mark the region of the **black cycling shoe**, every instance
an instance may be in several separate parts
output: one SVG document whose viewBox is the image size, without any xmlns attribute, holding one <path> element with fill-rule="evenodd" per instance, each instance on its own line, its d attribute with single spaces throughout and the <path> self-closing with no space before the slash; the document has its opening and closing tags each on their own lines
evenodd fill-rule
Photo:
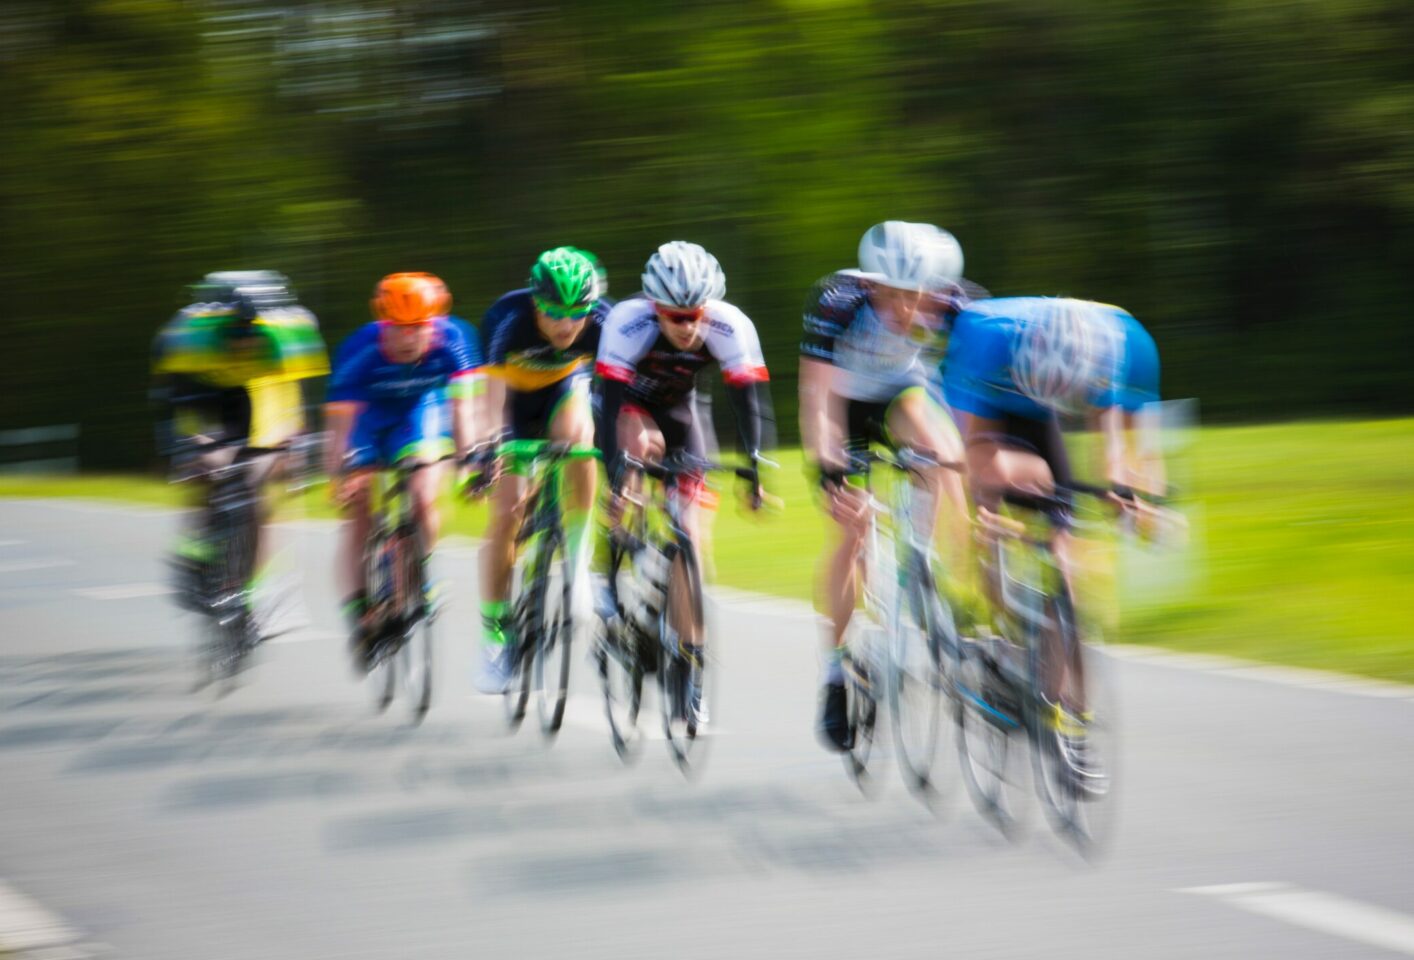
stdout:
<svg viewBox="0 0 1414 960">
<path fill-rule="evenodd" d="M 823 687 L 821 699 L 821 712 L 816 730 L 818 738 L 827 749 L 838 752 L 848 752 L 853 746 L 853 733 L 848 718 L 846 690 L 844 684 L 828 683 Z"/>
</svg>

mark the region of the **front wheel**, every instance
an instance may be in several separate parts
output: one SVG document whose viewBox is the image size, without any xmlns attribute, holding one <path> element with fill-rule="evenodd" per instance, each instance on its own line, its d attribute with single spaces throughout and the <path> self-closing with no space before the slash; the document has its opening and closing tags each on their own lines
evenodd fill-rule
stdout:
<svg viewBox="0 0 1414 960">
<path fill-rule="evenodd" d="M 1078 683 L 1085 706 L 1083 721 L 1072 730 L 1068 722 L 1056 724 L 1044 709 L 1032 724 L 1034 776 L 1038 794 L 1053 828 L 1088 858 L 1104 851 L 1113 833 L 1115 816 L 1114 779 L 1119 760 L 1115 694 L 1110 664 L 1096 643 L 1084 643 L 1068 596 L 1062 593 L 1047 605 L 1047 619 L 1064 642 L 1062 649 L 1075 651 L 1081 678 Z M 1075 683 L 1073 659 L 1068 682 Z"/>
<path fill-rule="evenodd" d="M 552 739 L 561 727 L 566 707 L 572 648 L 572 629 L 570 596 L 572 573 L 566 560 L 563 538 L 547 534 L 542 546 L 540 584 L 537 588 L 539 616 L 536 621 L 536 647 L 533 669 L 538 714 L 543 735 Z"/>
<path fill-rule="evenodd" d="M 665 551 L 667 576 L 659 619 L 661 654 L 658 675 L 664 734 L 674 761 L 685 774 L 693 772 L 700 763 L 712 699 L 709 683 L 713 676 L 707 661 L 703 593 L 697 558 L 689 543 L 670 544 Z"/>
<path fill-rule="evenodd" d="M 646 667 L 646 641 L 636 622 L 626 616 L 624 612 L 643 602 L 633 572 L 624 567 L 630 562 L 625 551 L 615 543 L 611 548 L 610 578 L 615 578 L 619 610 L 611 621 L 598 620 L 595 659 L 604 693 L 606 718 L 609 723 L 612 743 L 618 756 L 627 763 L 637 759 L 642 740 L 638 726 Z"/>
<path fill-rule="evenodd" d="M 420 534 L 413 532 L 402 538 L 402 576 L 400 581 L 403 636 L 398 665 L 405 693 L 411 706 L 413 724 L 420 723 L 430 708 L 432 699 L 434 654 L 431 611 L 427 599 L 426 568 Z"/>
<path fill-rule="evenodd" d="M 931 578 L 923 557 L 915 556 L 910 562 L 909 581 L 903 585 L 901 601 L 892 613 L 888 665 L 888 692 L 892 731 L 901 774 L 910 790 L 926 797 L 935 794 L 934 769 L 942 725 L 944 676 L 943 672 L 942 639 L 944 631 L 951 632 L 951 623 L 944 627 L 942 620 L 951 618 L 932 586 Z"/>
</svg>

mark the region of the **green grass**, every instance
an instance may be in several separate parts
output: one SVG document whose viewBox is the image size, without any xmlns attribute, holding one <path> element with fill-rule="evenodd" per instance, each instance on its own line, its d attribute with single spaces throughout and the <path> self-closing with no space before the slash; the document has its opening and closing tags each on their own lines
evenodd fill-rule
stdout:
<svg viewBox="0 0 1414 960">
<path fill-rule="evenodd" d="M 1414 419 L 1355 422 L 1312 422 L 1260 427 L 1205 428 L 1171 462 L 1175 483 L 1188 492 L 1192 534 L 1187 548 L 1166 554 L 1138 549 L 1123 550 L 1120 563 L 1124 615 L 1116 632 L 1119 639 L 1414 682 L 1414 630 L 1404 601 L 1414 579 Z M 809 600 L 827 527 L 795 451 L 786 451 L 772 489 L 786 501 L 782 512 L 761 517 L 746 516 L 725 496 L 713 533 L 716 580 L 731 587 Z M 155 480 L 126 476 L 42 477 L 0 476 L 0 496 L 78 496 L 179 504 L 181 492 Z M 449 530 L 479 536 L 484 526 L 485 508 L 459 505 L 451 509 Z M 305 496 L 301 509 L 308 515 L 333 516 L 320 488 Z"/>
</svg>

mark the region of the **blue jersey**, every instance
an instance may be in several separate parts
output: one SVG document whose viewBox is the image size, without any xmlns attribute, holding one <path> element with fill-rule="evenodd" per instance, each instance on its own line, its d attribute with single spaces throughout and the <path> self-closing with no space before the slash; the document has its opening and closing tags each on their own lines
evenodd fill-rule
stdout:
<svg viewBox="0 0 1414 960">
<path fill-rule="evenodd" d="M 449 385 L 476 372 L 483 363 L 477 332 L 456 317 L 441 317 L 433 320 L 434 331 L 431 346 L 418 362 L 410 364 L 396 363 L 386 355 L 380 342 L 381 323 L 371 321 L 349 336 L 336 353 L 328 394 L 328 402 L 355 402 L 373 405 L 394 413 L 410 414 L 428 399 L 444 400 Z"/>
<path fill-rule="evenodd" d="M 973 302 L 956 318 L 942 366 L 944 394 L 950 407 L 994 420 L 1008 414 L 1041 421 L 1055 415 L 1050 408 L 1023 394 L 1012 376 L 1013 354 L 1020 333 L 1030 324 L 1041 322 L 1055 310 L 1054 298 L 1016 297 Z M 1098 317 L 1111 320 L 1122 335 L 1122 348 L 1104 375 L 1097 377 L 1088 399 L 1091 406 L 1101 408 L 1119 405 L 1130 411 L 1158 398 L 1159 361 L 1154 341 L 1134 317 L 1118 307 L 1101 304 L 1086 304 Z"/>
</svg>

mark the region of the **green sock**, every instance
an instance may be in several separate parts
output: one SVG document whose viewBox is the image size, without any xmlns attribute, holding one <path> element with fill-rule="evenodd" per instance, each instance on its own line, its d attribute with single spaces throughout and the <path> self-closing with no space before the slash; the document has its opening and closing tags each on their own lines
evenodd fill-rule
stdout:
<svg viewBox="0 0 1414 960">
<path fill-rule="evenodd" d="M 503 624 L 509 608 L 508 601 L 482 601 L 480 607 L 482 619 L 484 641 L 489 644 L 500 646 L 506 645 L 507 639 Z"/>
<path fill-rule="evenodd" d="M 211 559 L 213 547 L 210 541 L 202 537 L 186 534 L 178 534 L 174 549 L 177 556 L 187 559 L 204 562 Z"/>
</svg>

